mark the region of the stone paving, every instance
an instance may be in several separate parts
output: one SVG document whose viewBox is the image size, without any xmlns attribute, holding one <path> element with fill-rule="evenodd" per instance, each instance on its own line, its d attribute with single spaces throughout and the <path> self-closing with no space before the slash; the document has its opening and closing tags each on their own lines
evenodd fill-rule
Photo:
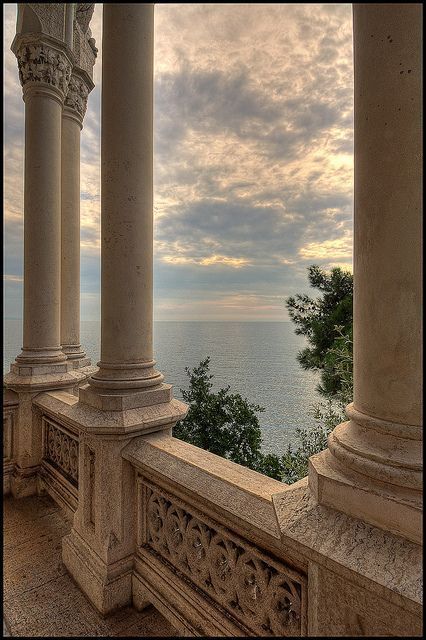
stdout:
<svg viewBox="0 0 426 640">
<path fill-rule="evenodd" d="M 99 615 L 69 576 L 61 560 L 61 538 L 69 532 L 71 525 L 64 517 L 59 507 L 48 496 L 33 497 L 16 500 L 9 497 L 4 498 L 4 619 L 10 636 L 17 637 L 175 637 L 178 632 L 151 606 L 139 614 L 130 606 L 106 618 Z"/>
</svg>

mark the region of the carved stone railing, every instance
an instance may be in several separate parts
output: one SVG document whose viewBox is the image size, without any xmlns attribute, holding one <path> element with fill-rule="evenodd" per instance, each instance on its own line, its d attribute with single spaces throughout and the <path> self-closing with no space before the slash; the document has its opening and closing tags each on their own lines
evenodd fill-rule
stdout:
<svg viewBox="0 0 426 640">
<path fill-rule="evenodd" d="M 41 463 L 39 473 L 39 482 L 41 490 L 46 490 L 57 503 L 63 508 L 68 516 L 72 517 L 77 508 L 78 498 L 79 448 L 79 430 L 75 425 L 68 422 L 56 409 L 57 405 L 69 406 L 78 402 L 78 398 L 72 394 L 62 391 L 41 394 L 33 400 L 34 409 L 37 415 L 36 419 L 40 421 L 42 445 Z"/>
<path fill-rule="evenodd" d="M 3 493 L 7 495 L 10 491 L 11 478 L 15 466 L 14 453 L 15 448 L 14 443 L 18 412 L 18 406 L 19 402 L 17 394 L 10 390 L 4 388 L 3 391 Z"/>
<path fill-rule="evenodd" d="M 147 602 L 153 603 L 183 635 L 230 636 L 306 636 L 307 581 L 305 568 L 292 557 L 286 557 L 279 542 L 271 495 L 283 489 L 285 485 L 176 439 L 159 434 L 137 439 L 127 446 L 123 456 L 135 466 L 137 489 L 137 549 L 133 579 L 134 605 L 141 608 Z"/>
</svg>

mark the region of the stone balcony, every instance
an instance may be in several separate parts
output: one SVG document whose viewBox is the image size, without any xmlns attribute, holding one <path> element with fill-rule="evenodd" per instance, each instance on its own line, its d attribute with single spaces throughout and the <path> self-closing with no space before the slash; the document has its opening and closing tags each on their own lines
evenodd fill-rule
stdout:
<svg viewBox="0 0 426 640">
<path fill-rule="evenodd" d="M 354 403 L 346 408 L 349 420 L 334 428 L 326 450 L 310 458 L 309 475 L 290 487 L 172 437 L 172 428 L 188 411 L 154 367 L 152 333 L 153 180 L 153 97 L 154 6 L 148 3 L 106 3 L 103 8 L 103 73 L 101 145 L 102 303 L 100 369 L 89 368 L 79 337 L 79 156 L 80 132 L 95 55 L 86 19 L 75 15 L 74 4 L 19 4 L 15 43 L 25 104 L 24 317 L 23 347 L 5 378 L 3 421 L 5 517 L 5 615 L 10 634 L 20 636 L 275 636 L 422 636 L 422 543 L 421 180 L 421 4 L 354 4 L 355 167 L 354 264 Z M 399 71 L 403 59 L 411 74 Z"/>
</svg>

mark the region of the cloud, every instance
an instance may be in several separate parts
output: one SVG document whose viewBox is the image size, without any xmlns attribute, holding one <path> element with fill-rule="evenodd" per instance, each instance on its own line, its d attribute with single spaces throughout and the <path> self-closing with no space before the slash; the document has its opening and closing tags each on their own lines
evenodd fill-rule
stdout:
<svg viewBox="0 0 426 640">
<path fill-rule="evenodd" d="M 154 120 L 155 312 L 157 319 L 287 319 L 283 298 L 307 290 L 306 267 L 314 261 L 324 267 L 351 264 L 353 157 L 353 88 L 351 4 L 158 4 L 155 8 L 155 116 Z M 96 87 L 90 95 L 81 140 L 81 261 L 82 317 L 94 317 L 99 299 L 100 275 L 100 139 L 102 6 L 96 3 L 91 27 L 99 52 L 94 72 Z M 5 271 L 12 276 L 22 276 L 23 232 L 23 152 L 24 110 L 14 55 L 8 50 L 14 33 L 16 4 L 5 6 Z"/>
</svg>

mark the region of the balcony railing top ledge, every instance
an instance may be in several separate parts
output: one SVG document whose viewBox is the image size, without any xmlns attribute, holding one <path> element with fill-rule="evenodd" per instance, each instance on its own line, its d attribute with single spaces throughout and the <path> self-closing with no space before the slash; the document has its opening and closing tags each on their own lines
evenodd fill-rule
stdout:
<svg viewBox="0 0 426 640">
<path fill-rule="evenodd" d="M 268 546 L 275 546 L 280 537 L 272 501 L 272 495 L 282 491 L 286 485 L 261 474 L 180 440 L 161 433 L 156 433 L 133 439 L 123 451 L 122 455 L 141 473 L 159 484 L 165 489 L 169 489 L 216 519 L 232 522 L 242 529 L 244 536 L 256 542 L 265 544 L 267 538 L 269 542 Z"/>
</svg>

